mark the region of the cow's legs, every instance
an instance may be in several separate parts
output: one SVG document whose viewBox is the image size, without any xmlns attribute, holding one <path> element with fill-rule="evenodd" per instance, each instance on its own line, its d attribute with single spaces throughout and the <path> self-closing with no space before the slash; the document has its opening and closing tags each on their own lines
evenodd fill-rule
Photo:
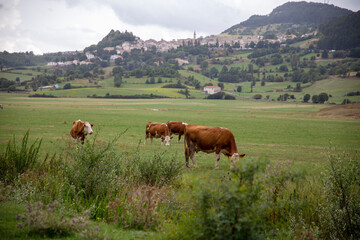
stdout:
<svg viewBox="0 0 360 240">
<path fill-rule="evenodd" d="M 216 153 L 215 165 L 215 169 L 218 169 L 218 163 L 220 159 L 220 153 Z"/>
<path fill-rule="evenodd" d="M 181 138 L 181 134 L 179 134 L 178 140 L 178 144 L 180 142 Z"/>
<path fill-rule="evenodd" d="M 150 136 L 151 144 L 153 144 L 153 138 L 154 137 Z"/>
<path fill-rule="evenodd" d="M 194 159 L 194 157 L 195 151 L 193 150 L 190 156 L 191 159 L 194 166 L 195 167 L 197 167 L 197 165 Z"/>
<path fill-rule="evenodd" d="M 148 143 L 147 142 L 148 135 L 146 133 L 145 138 L 144 144 Z"/>
</svg>

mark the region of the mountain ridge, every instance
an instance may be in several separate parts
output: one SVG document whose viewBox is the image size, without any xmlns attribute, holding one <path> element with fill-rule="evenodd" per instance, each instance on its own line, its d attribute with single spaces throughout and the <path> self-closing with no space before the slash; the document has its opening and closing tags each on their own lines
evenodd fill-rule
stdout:
<svg viewBox="0 0 360 240">
<path fill-rule="evenodd" d="M 315 3 L 302 1 L 300 2 L 288 2 L 273 9 L 271 13 L 267 15 L 253 15 L 247 20 L 233 26 L 225 30 L 223 33 L 228 33 L 230 34 L 236 31 L 236 29 L 243 27 L 259 27 L 264 26 L 270 24 L 298 24 L 313 25 L 317 26 L 333 19 L 353 13 L 353 11 L 332 5 L 320 3 Z"/>
</svg>

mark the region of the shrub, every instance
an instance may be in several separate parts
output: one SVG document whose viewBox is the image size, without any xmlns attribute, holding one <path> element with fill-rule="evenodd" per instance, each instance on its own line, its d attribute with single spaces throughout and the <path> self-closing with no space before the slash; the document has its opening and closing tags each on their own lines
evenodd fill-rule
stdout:
<svg viewBox="0 0 360 240">
<path fill-rule="evenodd" d="M 224 98 L 226 100 L 235 100 L 236 98 L 237 97 L 227 94 L 226 94 Z"/>
<path fill-rule="evenodd" d="M 262 99 L 262 95 L 260 94 L 256 94 L 252 97 L 255 99 Z"/>
<path fill-rule="evenodd" d="M 15 217 L 22 222 L 18 224 L 18 228 L 22 229 L 23 228 L 28 230 L 29 234 L 36 234 L 42 236 L 52 237 L 56 236 L 68 236 L 74 234 L 74 233 L 83 229 L 88 225 L 88 221 L 83 215 L 82 217 L 66 218 L 63 209 L 58 201 L 56 200 L 46 205 L 40 202 L 33 204 L 28 205 L 26 212 Z"/>
<path fill-rule="evenodd" d="M 97 136 L 92 137 L 92 141 L 85 141 L 84 145 L 77 144 L 70 147 L 70 148 L 67 152 L 67 163 L 65 167 L 65 173 L 68 179 L 70 185 L 74 187 L 76 193 L 81 193 L 85 199 L 94 198 L 101 196 L 106 195 L 111 187 L 108 186 L 116 186 L 115 182 L 117 174 L 119 172 L 120 164 L 119 158 L 113 150 L 113 146 L 121 135 L 120 135 L 111 141 L 105 144 L 97 143 L 96 140 Z"/>
<path fill-rule="evenodd" d="M 0 154 L 0 179 L 9 182 L 13 182 L 16 177 L 21 174 L 28 170 L 33 168 L 39 156 L 39 151 L 42 141 L 42 140 L 36 139 L 30 146 L 28 142 L 30 131 L 28 130 L 25 134 L 23 138 L 20 146 L 16 144 L 15 137 L 14 135 L 12 142 L 10 139 L 8 142 L 5 152 Z"/>
<path fill-rule="evenodd" d="M 308 102 L 309 101 L 311 96 L 309 95 L 311 94 L 305 94 L 303 100 L 304 102 Z"/>
<path fill-rule="evenodd" d="M 322 175 L 324 198 L 325 196 L 325 202 L 319 206 L 319 213 L 322 239 L 359 239 L 360 237 L 360 184 L 360 158 L 359 153 L 355 152 L 356 153 L 337 152 L 336 149 L 332 149 L 328 154 L 328 162 L 326 169 Z"/>
<path fill-rule="evenodd" d="M 175 156 L 168 158 L 164 156 L 165 152 L 161 153 L 156 153 L 153 157 L 141 159 L 140 157 L 132 161 L 135 169 L 136 169 L 136 177 L 138 184 L 143 185 L 143 184 L 151 186 L 156 186 L 161 187 L 165 185 L 169 185 L 178 179 L 182 173 L 183 163 L 177 161 Z"/>
<path fill-rule="evenodd" d="M 148 229 L 153 229 L 159 225 L 161 219 L 157 211 L 160 202 L 167 198 L 164 189 L 153 186 L 141 185 L 141 186 L 122 192 L 122 195 L 117 198 L 113 201 L 110 201 L 106 208 L 106 213 L 105 218 L 107 222 L 115 223 L 125 228 Z"/>
</svg>

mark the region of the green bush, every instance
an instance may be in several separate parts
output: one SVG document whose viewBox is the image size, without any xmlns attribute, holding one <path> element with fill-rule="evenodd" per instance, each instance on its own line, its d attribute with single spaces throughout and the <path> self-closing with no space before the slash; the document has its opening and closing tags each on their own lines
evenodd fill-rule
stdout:
<svg viewBox="0 0 360 240">
<path fill-rule="evenodd" d="M 13 140 L 9 140 L 4 153 L 0 153 L 0 179 L 6 182 L 11 183 L 15 180 L 15 178 L 29 169 L 32 169 L 37 161 L 39 156 L 39 151 L 41 144 L 42 140 L 36 139 L 31 145 L 28 143 L 30 130 L 28 130 L 25 134 L 22 140 L 21 145 L 16 144 L 15 137 L 14 135 Z"/>
<path fill-rule="evenodd" d="M 328 164 L 325 171 L 322 176 L 323 184 L 323 192 L 325 200 L 319 207 L 321 237 L 325 239 L 360 239 L 360 177 L 360 155 L 356 151 L 355 153 L 337 152 L 335 148 L 328 155 Z"/>
<path fill-rule="evenodd" d="M 183 165 L 185 165 L 181 162 L 177 161 L 175 156 L 169 157 L 165 157 L 165 152 L 161 153 L 155 153 L 151 158 L 147 158 L 141 159 L 140 157 L 133 160 L 133 165 L 136 170 L 136 177 L 138 184 L 142 184 L 161 187 L 165 185 L 169 185 L 173 183 L 177 179 L 179 178 L 182 173 Z"/>
</svg>

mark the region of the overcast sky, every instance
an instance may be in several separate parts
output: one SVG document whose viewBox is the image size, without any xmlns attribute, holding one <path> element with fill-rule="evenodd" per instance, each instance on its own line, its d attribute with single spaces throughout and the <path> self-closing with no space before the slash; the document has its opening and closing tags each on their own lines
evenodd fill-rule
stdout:
<svg viewBox="0 0 360 240">
<path fill-rule="evenodd" d="M 32 51 L 36 54 L 61 51 L 82 50 L 89 45 L 98 43 L 111 29 L 131 32 L 145 40 L 152 38 L 158 40 L 163 39 L 167 40 L 192 37 L 195 29 L 197 37 L 218 34 L 230 27 L 247 19 L 253 14 L 265 15 L 270 13 L 274 8 L 283 4 L 288 0 L 0 0 L 0 51 L 19 52 Z M 331 4 L 354 11 L 360 10 L 360 0 L 325 0 Z M 320 2 L 324 4 L 324 0 L 315 0 L 312 2 Z"/>
</svg>

